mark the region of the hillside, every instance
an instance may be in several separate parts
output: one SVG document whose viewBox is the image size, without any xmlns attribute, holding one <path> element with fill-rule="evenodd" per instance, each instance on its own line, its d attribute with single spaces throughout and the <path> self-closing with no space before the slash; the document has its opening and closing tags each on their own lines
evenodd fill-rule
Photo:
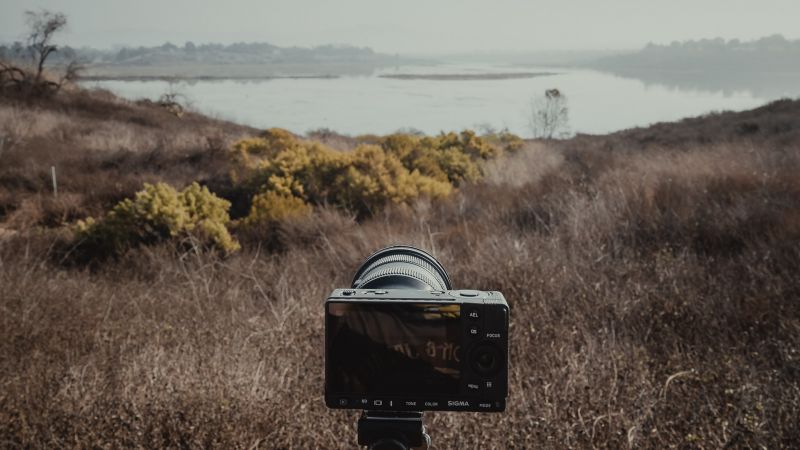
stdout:
<svg viewBox="0 0 800 450">
<path fill-rule="evenodd" d="M 800 277 L 800 101 L 783 100 L 741 113 L 725 112 L 601 136 L 582 135 L 562 141 L 516 141 L 507 136 L 341 136 L 327 130 L 306 138 L 277 130 L 256 130 L 189 112 L 180 117 L 157 103 L 124 101 L 106 92 L 72 89 L 52 99 L 29 101 L 1 97 L 0 234 L 0 441 L 10 448 L 79 447 L 354 448 L 354 413 L 327 411 L 322 400 L 322 301 L 332 288 L 346 286 L 359 262 L 375 248 L 405 242 L 432 251 L 459 287 L 502 290 L 512 307 L 510 397 L 505 414 L 426 414 L 426 424 L 438 448 L 789 448 L 800 440 Z M 228 228 L 242 249 L 225 253 L 207 248 L 191 232 L 180 239 L 144 240 L 110 256 L 83 250 L 74 223 L 92 216 L 101 222 L 117 204 L 159 180 L 181 190 L 196 180 L 230 205 Z M 285 197 L 262 227 L 246 228 L 258 196 L 269 201 L 271 192 Z M 58 197 L 52 196 L 50 166 L 58 173 Z"/>
</svg>

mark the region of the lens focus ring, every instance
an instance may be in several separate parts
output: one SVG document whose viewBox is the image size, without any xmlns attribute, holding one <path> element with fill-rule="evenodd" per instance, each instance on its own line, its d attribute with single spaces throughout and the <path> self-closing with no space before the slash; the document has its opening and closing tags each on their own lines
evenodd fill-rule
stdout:
<svg viewBox="0 0 800 450">
<path fill-rule="evenodd" d="M 416 248 L 404 246 L 396 246 L 383 249 L 373 255 L 364 262 L 358 271 L 352 285 L 353 288 L 386 288 L 436 290 L 447 290 L 451 288 L 448 276 L 443 267 L 430 255 Z"/>
<path fill-rule="evenodd" d="M 440 279 L 438 280 L 427 272 L 409 264 L 397 263 L 390 263 L 378 267 L 367 273 L 361 281 L 360 286 L 370 285 L 380 278 L 395 277 L 409 277 L 419 281 L 426 285 L 438 290 L 443 290 L 443 284 Z"/>
</svg>

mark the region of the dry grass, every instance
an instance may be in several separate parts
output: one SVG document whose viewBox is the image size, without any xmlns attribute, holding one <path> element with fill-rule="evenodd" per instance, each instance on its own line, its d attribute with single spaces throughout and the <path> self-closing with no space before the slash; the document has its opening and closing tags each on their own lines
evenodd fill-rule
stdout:
<svg viewBox="0 0 800 450">
<path fill-rule="evenodd" d="M 530 183 L 537 182 L 543 177 L 556 171 L 564 161 L 562 153 L 552 146 L 543 142 L 527 141 L 522 150 L 510 156 L 505 158 L 488 161 L 485 168 L 485 180 L 492 184 L 517 188 Z"/>
<path fill-rule="evenodd" d="M 272 253 L 254 243 L 230 258 L 194 253 L 177 254 L 170 246 L 143 248 L 95 270 L 60 267 L 50 247 L 59 238 L 27 228 L 0 241 L 0 443 L 7 448 L 354 448 L 354 413 L 327 411 L 322 400 L 322 300 L 333 287 L 344 286 L 363 257 L 383 244 L 406 243 L 429 249 L 441 260 L 458 286 L 502 290 L 512 305 L 512 362 L 508 411 L 500 415 L 429 413 L 425 418 L 436 448 L 793 448 L 800 440 L 800 279 L 796 274 L 800 261 L 800 102 L 749 113 L 708 117 L 708 141 L 699 143 L 680 125 L 600 137 L 581 137 L 558 144 L 529 143 L 531 153 L 493 167 L 488 183 L 465 187 L 448 200 L 391 208 L 360 224 L 343 212 L 320 208 L 306 220 L 284 224 Z M 118 193 L 103 193 L 122 172 L 141 171 L 127 182 L 174 176 L 173 182 L 212 173 L 210 158 L 200 156 L 187 168 L 174 152 L 166 151 L 151 160 L 136 152 L 71 155 L 92 170 L 68 183 L 73 196 L 60 206 L 37 204 L 32 193 L 43 190 L 37 177 L 17 179 L 22 167 L 40 162 L 41 154 L 12 155 L 13 166 L 0 168 L 0 186 L 31 205 L 10 208 L 6 220 L 19 210 L 92 210 Z M 737 120 L 758 121 L 761 131 L 742 136 L 735 131 Z M 762 125 L 792 117 L 789 128 Z"/>
<path fill-rule="evenodd" d="M 141 188 L 143 183 L 163 180 L 182 186 L 197 180 L 209 182 L 226 175 L 228 159 L 223 156 L 230 143 L 257 131 L 252 129 L 190 113 L 178 118 L 166 110 L 148 102 L 134 103 L 117 98 L 104 91 L 68 91 L 53 99 L 27 100 L 0 99 L 0 135 L 5 136 L 7 143 L 0 157 L 3 162 L 0 166 L 0 222 L 15 211 L 26 217 L 21 224 L 48 225 L 48 214 L 39 215 L 31 203 L 42 203 L 34 198 L 51 191 L 50 167 L 56 167 L 60 192 L 81 200 L 75 207 L 78 218 L 101 213 L 123 198 L 128 197 Z"/>
</svg>

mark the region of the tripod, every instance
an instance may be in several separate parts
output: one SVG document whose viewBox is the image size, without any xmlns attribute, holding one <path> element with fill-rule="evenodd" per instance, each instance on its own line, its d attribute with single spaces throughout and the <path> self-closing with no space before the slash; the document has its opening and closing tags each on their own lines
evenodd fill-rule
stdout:
<svg viewBox="0 0 800 450">
<path fill-rule="evenodd" d="M 364 410 L 357 423 L 358 445 L 367 446 L 369 450 L 397 450 L 428 449 L 431 444 L 431 437 L 427 434 L 422 420 L 423 412 L 381 412 Z"/>
</svg>

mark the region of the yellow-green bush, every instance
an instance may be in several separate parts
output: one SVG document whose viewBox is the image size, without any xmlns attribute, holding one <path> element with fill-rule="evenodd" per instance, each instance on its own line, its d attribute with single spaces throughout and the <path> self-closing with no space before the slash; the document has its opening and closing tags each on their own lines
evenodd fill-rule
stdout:
<svg viewBox="0 0 800 450">
<path fill-rule="evenodd" d="M 291 133 L 286 130 L 277 128 L 273 128 L 265 131 L 258 137 L 244 139 L 234 144 L 233 151 L 233 158 L 247 165 L 255 158 L 268 158 L 275 155 L 278 152 L 287 148 L 300 146 L 300 142 Z"/>
<path fill-rule="evenodd" d="M 263 133 L 261 137 L 242 140 L 234 145 L 232 155 L 235 162 L 232 177 L 235 182 L 249 186 L 254 193 L 261 191 L 274 191 L 287 196 L 296 196 L 305 200 L 318 201 L 315 197 L 319 192 L 324 191 L 324 187 L 332 182 L 331 175 L 345 163 L 342 159 L 342 153 L 314 142 L 302 141 L 291 136 L 287 131 L 279 129 L 270 129 Z"/>
<path fill-rule="evenodd" d="M 483 174 L 480 161 L 499 157 L 506 151 L 515 151 L 521 147 L 522 141 L 515 136 L 505 133 L 493 135 L 488 139 L 477 136 L 473 131 L 466 130 L 459 133 L 447 133 L 432 137 L 407 134 L 396 134 L 387 136 L 377 141 L 385 150 L 397 156 L 409 170 L 419 170 L 421 174 L 458 186 L 464 182 L 473 182 L 479 180 Z"/>
<path fill-rule="evenodd" d="M 359 140 L 364 143 L 351 152 L 337 151 L 320 143 L 298 139 L 285 130 L 271 128 L 258 137 L 238 141 L 231 151 L 235 163 L 232 177 L 236 183 L 253 193 L 253 208 L 244 223 L 253 224 L 261 220 L 273 220 L 283 214 L 269 212 L 264 209 L 294 210 L 303 205 L 326 203 L 346 208 L 361 214 L 369 214 L 389 203 L 407 203 L 419 196 L 444 197 L 461 183 L 479 180 L 483 176 L 480 161 L 498 157 L 505 151 L 513 151 L 517 148 L 509 135 L 488 140 L 480 137 L 471 131 L 428 137 L 409 134 L 395 134 L 383 137 L 364 137 Z"/>
<path fill-rule="evenodd" d="M 417 170 L 409 171 L 396 156 L 376 146 L 364 145 L 349 153 L 344 153 L 344 170 L 338 172 L 335 178 L 333 189 L 335 203 L 342 205 L 352 210 L 364 212 L 374 212 L 378 208 L 388 203 L 406 203 L 420 196 L 426 196 L 436 198 L 448 195 L 453 187 L 449 184 L 423 175 Z"/>
<path fill-rule="evenodd" d="M 234 179 L 253 190 L 253 206 L 244 224 L 255 224 L 261 218 L 274 219 L 283 213 L 268 213 L 264 208 L 272 208 L 296 210 L 298 205 L 329 203 L 364 213 L 373 211 L 390 202 L 398 203 L 407 202 L 419 195 L 440 196 L 447 195 L 452 187 L 446 183 L 437 183 L 424 177 L 417 171 L 409 171 L 397 157 L 386 152 L 380 147 L 364 145 L 351 152 L 343 152 L 332 149 L 319 143 L 292 138 L 283 130 L 272 130 L 266 132 L 259 138 L 243 140 L 234 145 L 233 154 L 236 164 Z M 291 203 L 291 197 L 300 200 Z M 276 195 L 264 196 L 270 192 Z"/>
<path fill-rule="evenodd" d="M 494 145 L 499 146 L 507 152 L 515 152 L 522 149 L 524 142 L 521 138 L 505 130 L 481 136 L 483 139 Z"/>
<path fill-rule="evenodd" d="M 307 215 L 311 212 L 311 207 L 300 198 L 291 195 L 287 195 L 273 191 L 267 191 L 254 195 L 249 215 L 244 220 L 245 225 L 266 224 L 272 224 L 288 218 L 292 218 L 301 217 Z"/>
<path fill-rule="evenodd" d="M 155 185 L 145 184 L 144 189 L 136 193 L 133 199 L 126 199 L 117 204 L 106 216 L 98 220 L 90 219 L 78 222 L 77 235 L 80 243 L 91 247 L 98 251 L 109 254 L 117 254 L 131 247 L 163 241 L 175 238 L 191 238 L 205 246 L 231 252 L 239 249 L 239 244 L 230 234 L 226 226 L 230 220 L 228 212 L 231 203 L 216 196 L 206 188 L 194 183 L 180 192 L 164 182 Z"/>
</svg>

